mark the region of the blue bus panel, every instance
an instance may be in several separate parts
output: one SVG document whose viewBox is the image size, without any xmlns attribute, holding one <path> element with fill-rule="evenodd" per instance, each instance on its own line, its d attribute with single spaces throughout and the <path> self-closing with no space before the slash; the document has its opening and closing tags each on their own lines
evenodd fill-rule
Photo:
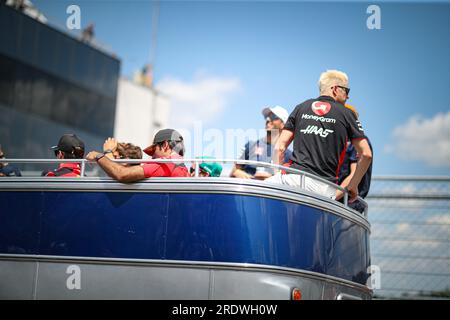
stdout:
<svg viewBox="0 0 450 320">
<path fill-rule="evenodd" d="M 367 268 L 370 264 L 368 241 L 369 232 L 360 225 L 331 213 L 302 204 L 254 196 L 225 194 L 104 192 L 9 191 L 0 193 L 0 253 L 143 259 L 151 259 L 262 264 L 306 270 L 333 276 L 364 284 L 368 276 Z"/>
</svg>

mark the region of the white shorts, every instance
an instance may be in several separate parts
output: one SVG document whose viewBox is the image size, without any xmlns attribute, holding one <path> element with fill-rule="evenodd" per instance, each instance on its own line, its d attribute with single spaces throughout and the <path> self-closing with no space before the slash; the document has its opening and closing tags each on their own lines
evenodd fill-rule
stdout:
<svg viewBox="0 0 450 320">
<path fill-rule="evenodd" d="M 329 198 L 335 199 L 336 193 L 336 188 L 329 185 L 323 182 L 307 176 L 305 176 L 305 182 L 304 189 L 308 191 L 314 192 Z M 300 188 L 301 186 L 301 176 L 297 174 L 284 174 L 278 173 L 273 176 L 265 180 L 266 181 L 271 183 L 282 184 Z"/>
</svg>

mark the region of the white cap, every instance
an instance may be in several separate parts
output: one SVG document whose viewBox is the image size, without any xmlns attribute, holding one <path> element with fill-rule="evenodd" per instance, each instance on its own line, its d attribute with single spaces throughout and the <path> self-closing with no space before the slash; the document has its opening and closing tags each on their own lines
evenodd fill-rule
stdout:
<svg viewBox="0 0 450 320">
<path fill-rule="evenodd" d="M 286 124 L 287 120 L 288 120 L 289 114 L 287 110 L 280 106 L 276 106 L 274 107 L 267 107 L 262 110 L 262 113 L 265 118 L 267 118 L 271 112 L 277 116 L 279 118 Z"/>
</svg>

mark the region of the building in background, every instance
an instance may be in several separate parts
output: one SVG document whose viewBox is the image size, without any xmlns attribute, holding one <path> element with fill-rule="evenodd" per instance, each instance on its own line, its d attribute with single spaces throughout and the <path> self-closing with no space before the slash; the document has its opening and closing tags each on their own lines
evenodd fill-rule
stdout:
<svg viewBox="0 0 450 320">
<path fill-rule="evenodd" d="M 87 150 L 103 141 L 105 136 L 112 136 L 114 127 L 117 88 L 120 66 L 120 61 L 115 57 L 35 19 L 11 7 L 0 4 L 0 141 L 10 158 L 55 158 L 49 147 L 55 144 L 61 135 L 68 132 L 74 132 L 85 141 Z"/>
<path fill-rule="evenodd" d="M 143 148 L 151 144 L 155 133 L 160 129 L 167 127 L 170 109 L 170 106 L 168 98 L 153 88 L 145 86 L 139 83 L 133 82 L 124 78 L 119 78 L 116 114 L 116 119 L 114 131 L 114 136 L 120 141 L 131 142 Z"/>
<path fill-rule="evenodd" d="M 86 150 L 100 149 L 105 138 L 116 135 L 120 141 L 127 141 L 144 147 L 150 142 L 154 132 L 168 123 L 169 101 L 152 88 L 130 82 L 119 78 L 121 62 L 111 50 L 104 48 L 96 41 L 83 41 L 82 36 L 51 23 L 27 14 L 24 10 L 0 3 L 0 140 L 9 158 L 55 158 L 49 146 L 55 145 L 62 134 L 74 132 L 85 142 Z M 31 164 L 21 169 L 29 170 L 36 168 Z M 39 12 L 38 17 L 44 16 Z"/>
<path fill-rule="evenodd" d="M 47 19 L 42 12 L 35 7 L 33 3 L 29 0 L 3 0 L 3 1 L 6 5 L 18 10 L 31 17 L 38 20 L 43 23 L 47 23 Z"/>
</svg>

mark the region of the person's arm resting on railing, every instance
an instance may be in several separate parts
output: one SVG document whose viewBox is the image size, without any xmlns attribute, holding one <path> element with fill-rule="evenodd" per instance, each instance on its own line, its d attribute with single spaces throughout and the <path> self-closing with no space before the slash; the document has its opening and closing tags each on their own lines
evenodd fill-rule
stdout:
<svg viewBox="0 0 450 320">
<path fill-rule="evenodd" d="M 358 193 L 358 186 L 361 180 L 369 167 L 372 160 L 372 153 L 369 145 L 366 139 L 361 139 L 353 139 L 352 142 L 353 145 L 356 149 L 359 155 L 359 158 L 355 172 L 353 176 L 348 184 L 347 188 L 349 193 L 349 201 L 352 202 L 357 199 Z"/>
<path fill-rule="evenodd" d="M 284 163 L 285 153 L 286 150 L 289 145 L 292 141 L 294 137 L 294 132 L 287 129 L 283 129 L 278 139 L 274 149 L 274 153 L 273 157 L 274 163 L 278 165 L 282 165 Z"/>
<path fill-rule="evenodd" d="M 340 185 L 343 188 L 347 188 L 356 171 L 357 163 L 358 162 L 354 162 L 350 163 L 350 174 L 344 179 Z M 337 200 L 341 199 L 344 195 L 344 192 L 338 189 L 336 192 L 336 200 Z"/>
<path fill-rule="evenodd" d="M 252 177 L 251 175 L 246 172 L 242 169 L 241 169 L 240 165 L 238 165 L 236 164 L 233 168 L 230 174 L 231 177 L 234 177 L 244 179 L 251 179 Z"/>
<path fill-rule="evenodd" d="M 130 166 L 126 167 L 114 162 L 107 157 L 103 154 L 95 151 L 91 151 L 86 157 L 87 160 L 93 161 L 95 160 L 99 165 L 109 176 L 118 181 L 123 183 L 136 181 L 141 180 L 145 178 L 144 169 L 140 166 Z"/>
</svg>

